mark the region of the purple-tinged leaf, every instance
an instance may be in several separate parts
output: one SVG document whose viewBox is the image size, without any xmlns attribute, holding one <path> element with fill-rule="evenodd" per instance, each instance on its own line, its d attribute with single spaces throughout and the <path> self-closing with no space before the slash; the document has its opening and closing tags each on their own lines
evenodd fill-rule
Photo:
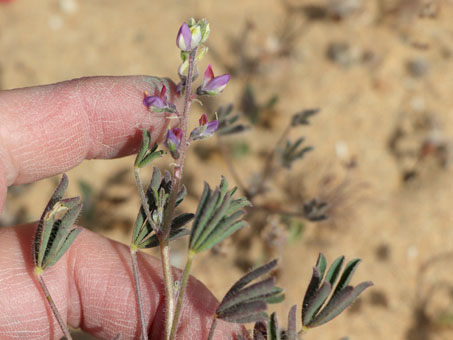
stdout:
<svg viewBox="0 0 453 340">
<path fill-rule="evenodd" d="M 238 291 L 244 287 L 250 282 L 261 276 L 266 274 L 276 267 L 278 261 L 274 260 L 270 262 L 253 270 L 247 274 L 245 275 L 232 286 L 225 296 L 224 299 L 228 299 L 231 295 L 234 295 Z"/>
<path fill-rule="evenodd" d="M 267 325 L 265 322 L 259 321 L 255 323 L 253 331 L 253 340 L 267 340 Z"/>
<path fill-rule="evenodd" d="M 304 306 L 306 310 L 303 314 L 302 322 L 304 326 L 309 326 L 311 322 L 315 315 L 326 301 L 330 293 L 332 288 L 329 282 L 324 281 L 320 288 L 318 289 L 316 293 L 310 301 L 309 305 L 306 307 Z"/>
<path fill-rule="evenodd" d="M 344 262 L 345 257 L 344 256 L 340 256 L 333 262 L 328 271 L 324 280 L 330 282 L 332 288 L 335 284 L 341 272 L 342 266 Z"/>
<path fill-rule="evenodd" d="M 266 303 L 262 301 L 254 301 L 248 302 L 240 303 L 229 308 L 221 310 L 222 311 L 216 310 L 216 318 L 231 322 L 237 322 L 233 320 L 243 319 L 247 317 L 259 314 L 266 311 L 267 307 Z M 263 321 L 260 319 L 256 320 L 252 320 L 248 322 Z"/>
<path fill-rule="evenodd" d="M 280 330 L 279 328 L 277 316 L 275 312 L 271 314 L 270 319 L 268 325 L 268 330 L 269 340 L 280 340 Z"/>
<path fill-rule="evenodd" d="M 356 258 L 358 259 L 354 259 L 347 263 L 338 283 L 338 284 L 334 291 L 334 295 L 338 292 L 340 291 L 349 284 L 356 269 L 361 261 L 361 259 Z"/>
<path fill-rule="evenodd" d="M 247 287 L 238 291 L 234 294 L 232 294 L 226 298 L 223 299 L 217 310 L 218 313 L 220 313 L 224 310 L 241 303 L 255 301 L 259 299 L 267 297 L 269 293 L 271 293 L 275 283 L 275 278 L 268 278 Z"/>
<path fill-rule="evenodd" d="M 306 290 L 306 292 L 303 300 L 302 309 L 302 320 L 305 320 L 308 308 L 311 305 L 314 298 L 322 280 L 320 272 L 318 268 L 319 267 L 313 267 L 313 273 L 309 284 Z M 323 268 L 322 263 L 321 261 L 320 263 L 320 259 L 324 258 L 325 259 L 322 254 L 320 254 L 317 265 L 319 264 L 321 268 L 325 270 L 325 265 Z"/>
<path fill-rule="evenodd" d="M 373 283 L 368 281 L 369 282 L 363 282 L 355 287 L 349 286 L 344 288 L 331 298 L 329 302 L 325 307 L 312 321 L 309 325 L 309 327 L 316 327 L 326 323 L 331 320 L 337 316 L 353 303 L 362 292 L 367 288 L 374 285 Z"/>
<path fill-rule="evenodd" d="M 258 313 L 248 315 L 241 317 L 224 318 L 223 320 L 228 322 L 240 324 L 250 323 L 258 321 L 263 321 L 267 320 L 268 316 L 269 315 L 265 312 L 256 312 Z"/>
<path fill-rule="evenodd" d="M 286 340 L 298 340 L 297 337 L 297 329 L 296 320 L 297 306 L 293 305 L 290 310 L 288 316 L 288 326 L 286 336 Z"/>
</svg>

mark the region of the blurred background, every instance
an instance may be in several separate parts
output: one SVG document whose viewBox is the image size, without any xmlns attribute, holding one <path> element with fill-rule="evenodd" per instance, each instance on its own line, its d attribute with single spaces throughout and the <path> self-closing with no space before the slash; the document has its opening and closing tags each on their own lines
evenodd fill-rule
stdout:
<svg viewBox="0 0 453 340">
<path fill-rule="evenodd" d="M 221 106 L 233 104 L 232 115 L 239 114 L 241 124 L 250 128 L 242 133 L 192 144 L 185 172 L 185 181 L 189 194 L 182 209 L 194 212 L 205 179 L 214 187 L 222 173 L 255 203 L 249 214 L 250 226 L 194 264 L 193 272 L 220 299 L 233 282 L 249 269 L 273 257 L 281 258 L 281 266 L 277 274 L 279 286 L 286 288 L 286 301 L 270 308 L 277 310 L 283 325 L 290 306 L 297 302 L 299 311 L 318 253 L 323 252 L 330 263 L 340 255 L 363 259 L 352 284 L 371 279 L 375 284 L 348 311 L 325 326 L 310 331 L 303 339 L 371 339 L 432 340 L 453 338 L 453 99 L 453 3 L 449 0 L 256 0 L 239 1 L 177 0 L 90 0 L 5 1 L 0 3 L 0 86 L 2 90 L 51 83 L 84 76 L 146 74 L 177 79 L 177 68 L 180 61 L 175 39 L 179 25 L 190 17 L 206 17 L 211 24 L 210 51 L 200 65 L 202 71 L 211 62 L 216 74 L 231 73 L 232 80 L 222 95 L 194 108 L 193 125 L 202 112 L 214 113 Z M 139 205 L 132 171 L 133 157 L 108 161 L 87 161 L 69 172 L 70 184 L 68 195 L 82 195 L 86 206 L 78 223 L 127 245 Z M 37 220 L 58 181 L 56 177 L 33 184 L 11 187 L 0 222 L 4 226 Z M 289 165 L 282 156 L 287 138 L 293 142 L 302 136 L 306 138 L 302 145 L 314 148 Z M 306 109 L 321 109 L 309 118 L 309 124 L 288 128 L 292 115 Z M 174 244 L 174 264 L 181 267 L 185 261 L 185 242 L 179 241 Z M 154 164 L 163 169 L 170 163 L 167 158 Z M 153 170 L 149 166 L 142 174 L 148 180 Z M 78 339 L 89 339 L 80 333 Z"/>
</svg>

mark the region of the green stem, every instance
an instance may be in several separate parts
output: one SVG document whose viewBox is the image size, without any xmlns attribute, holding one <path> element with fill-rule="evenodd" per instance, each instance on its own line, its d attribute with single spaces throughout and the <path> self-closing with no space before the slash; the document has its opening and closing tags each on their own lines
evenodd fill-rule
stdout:
<svg viewBox="0 0 453 340">
<path fill-rule="evenodd" d="M 180 314 L 184 296 L 185 290 L 187 284 L 192 263 L 196 253 L 189 251 L 188 258 L 182 275 L 181 280 L 179 287 L 179 292 L 174 316 L 170 335 L 170 339 L 175 338 L 179 321 Z"/>
<path fill-rule="evenodd" d="M 213 338 L 213 334 L 214 336 L 215 329 L 217 325 L 217 318 L 214 317 L 213 320 L 210 330 L 207 340 L 212 340 Z"/>
<path fill-rule="evenodd" d="M 137 259 L 137 253 L 136 251 L 131 249 L 130 251 L 131 255 L 132 262 L 133 272 L 135 287 L 137 295 L 137 299 L 139 312 L 141 335 L 142 340 L 146 340 L 148 339 L 147 334 L 145 323 L 144 312 L 143 300 L 142 300 L 140 283 L 138 270 Z"/>
<path fill-rule="evenodd" d="M 69 330 L 66 324 L 63 320 L 56 306 L 44 281 L 42 277 L 42 275 L 36 275 L 39 283 L 43 291 L 52 311 L 63 333 L 67 340 L 72 340 Z"/>
</svg>

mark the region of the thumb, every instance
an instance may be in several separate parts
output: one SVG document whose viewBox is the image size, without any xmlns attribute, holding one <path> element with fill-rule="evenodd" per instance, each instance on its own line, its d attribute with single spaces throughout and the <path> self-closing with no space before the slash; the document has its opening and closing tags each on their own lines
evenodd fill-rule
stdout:
<svg viewBox="0 0 453 340">
<path fill-rule="evenodd" d="M 61 315 L 72 326 L 83 330 L 101 339 L 111 339 L 120 332 L 123 339 L 138 339 L 140 335 L 140 326 L 129 249 L 123 245 L 100 236 L 87 230 L 83 230 L 69 250 L 58 263 L 45 272 L 43 278 L 47 285 Z M 33 273 L 31 246 L 37 225 L 32 224 L 0 229 L 0 303 L 2 311 L 0 318 L 0 339 L 15 339 L 19 333 L 21 338 L 32 339 L 60 339 L 62 334 Z M 191 340 L 206 339 L 212 322 L 212 317 L 218 302 L 205 286 L 195 279 L 191 278 L 188 285 L 177 338 L 181 340 Z M 164 319 L 164 289 L 161 273 L 160 260 L 139 252 L 138 257 L 146 324 L 150 339 L 163 339 Z M 239 334 L 244 334 L 242 327 L 219 321 L 214 340 L 232 340 Z"/>
</svg>

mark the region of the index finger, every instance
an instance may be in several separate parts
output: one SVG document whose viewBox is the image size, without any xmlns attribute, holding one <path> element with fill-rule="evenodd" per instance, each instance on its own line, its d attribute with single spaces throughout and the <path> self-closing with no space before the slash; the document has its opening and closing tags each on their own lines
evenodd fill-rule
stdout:
<svg viewBox="0 0 453 340">
<path fill-rule="evenodd" d="M 142 103 L 144 90 L 156 94 L 164 83 L 173 97 L 175 92 L 175 84 L 168 80 L 145 76 L 128 76 L 126 77 L 98 77 L 84 78 L 48 85 L 4 91 L 0 93 L 0 111 L 1 115 L 0 134 L 0 210 L 6 194 L 6 186 L 14 184 L 27 183 L 63 172 L 77 165 L 84 159 L 120 157 L 134 152 L 139 145 L 142 127 L 150 130 L 153 140 L 161 139 L 166 129 L 166 121 L 162 114 L 151 114 Z"/>
</svg>

